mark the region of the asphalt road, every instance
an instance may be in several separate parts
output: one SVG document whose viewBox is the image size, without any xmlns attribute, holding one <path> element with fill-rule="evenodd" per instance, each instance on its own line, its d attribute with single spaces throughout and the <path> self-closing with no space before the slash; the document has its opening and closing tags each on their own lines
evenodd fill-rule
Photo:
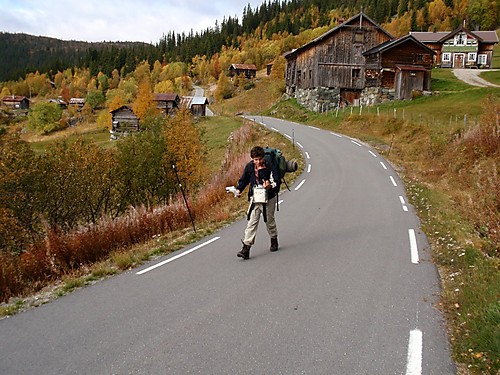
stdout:
<svg viewBox="0 0 500 375">
<path fill-rule="evenodd" d="M 442 316 L 437 308 L 439 282 L 425 236 L 420 232 L 418 219 L 406 199 L 402 183 L 388 162 L 364 144 L 347 137 L 310 127 L 258 116 L 254 119 L 292 138 L 304 154 L 307 164 L 304 172 L 291 188 L 280 196 L 283 201 L 277 214 L 280 251 L 269 253 L 269 239 L 262 224 L 248 262 L 236 257 L 245 225 L 244 219 L 180 251 L 37 308 L 0 321 L 0 374 L 407 374 L 452 374 L 456 371 L 451 359 Z"/>
</svg>

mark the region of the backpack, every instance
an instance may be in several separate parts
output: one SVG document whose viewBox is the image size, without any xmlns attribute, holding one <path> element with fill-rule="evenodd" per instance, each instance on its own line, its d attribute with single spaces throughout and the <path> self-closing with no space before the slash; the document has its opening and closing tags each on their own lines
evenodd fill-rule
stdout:
<svg viewBox="0 0 500 375">
<path fill-rule="evenodd" d="M 296 161 L 287 161 L 285 157 L 280 150 L 275 148 L 269 147 L 265 147 L 264 150 L 265 154 L 264 158 L 267 165 L 271 166 L 274 175 L 278 177 L 277 186 L 278 192 L 282 181 L 286 183 L 284 177 L 287 172 L 293 172 L 297 170 L 298 166 Z"/>
</svg>

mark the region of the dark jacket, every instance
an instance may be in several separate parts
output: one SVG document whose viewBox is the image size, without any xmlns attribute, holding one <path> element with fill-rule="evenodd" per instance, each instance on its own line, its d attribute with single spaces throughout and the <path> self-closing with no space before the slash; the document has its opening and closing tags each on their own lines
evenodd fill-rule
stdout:
<svg viewBox="0 0 500 375">
<path fill-rule="evenodd" d="M 266 168 L 258 170 L 258 182 L 256 178 L 254 171 L 254 163 L 255 162 L 251 161 L 246 164 L 244 171 L 238 182 L 237 189 L 241 192 L 245 189 L 247 185 L 251 185 L 250 186 L 248 194 L 249 199 L 253 194 L 253 186 L 256 185 L 262 184 L 265 180 L 269 180 L 271 184 L 271 188 L 267 190 L 268 199 L 275 197 L 278 192 L 279 188 L 274 177 L 276 174 L 272 172 L 270 168 L 266 164 Z"/>
</svg>

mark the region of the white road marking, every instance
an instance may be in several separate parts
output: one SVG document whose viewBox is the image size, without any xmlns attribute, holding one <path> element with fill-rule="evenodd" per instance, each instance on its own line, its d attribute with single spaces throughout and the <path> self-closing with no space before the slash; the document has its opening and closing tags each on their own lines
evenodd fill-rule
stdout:
<svg viewBox="0 0 500 375">
<path fill-rule="evenodd" d="M 305 152 L 306 158 L 309 159 L 310 159 L 310 156 L 308 152 Z"/>
<path fill-rule="evenodd" d="M 394 186 L 397 187 L 398 186 L 396 182 L 393 177 L 394 176 L 390 176 L 391 181 Z"/>
<path fill-rule="evenodd" d="M 343 136 L 333 132 L 330 132 L 331 134 L 340 138 L 344 137 Z"/>
<path fill-rule="evenodd" d="M 295 143 L 299 146 L 299 147 L 304 148 L 303 145 L 298 142 Z"/>
<path fill-rule="evenodd" d="M 274 128 L 276 127 L 271 127 L 271 129 L 278 132 L 278 129 Z"/>
<path fill-rule="evenodd" d="M 407 360 L 406 375 L 422 375 L 422 358 L 423 340 L 423 336 L 422 331 L 415 329 L 410 331 L 410 335 L 409 339 Z"/>
<path fill-rule="evenodd" d="M 309 128 L 317 130 L 321 130 L 318 128 L 313 126 L 309 126 Z"/>
<path fill-rule="evenodd" d="M 149 267 L 140 271 L 136 273 L 137 275 L 141 275 L 154 269 L 158 267 L 162 266 L 179 258 L 189 254 L 221 238 L 219 237 L 215 237 L 193 248 L 175 256 L 166 260 Z"/>
<path fill-rule="evenodd" d="M 399 196 L 400 201 L 402 205 L 403 211 L 407 212 L 408 211 L 408 207 L 407 207 L 404 199 L 403 196 Z"/>
<path fill-rule="evenodd" d="M 311 171 L 311 164 L 308 165 L 307 173 L 310 173 Z"/>
<path fill-rule="evenodd" d="M 302 180 L 299 184 L 294 190 L 296 191 L 300 189 L 305 182 L 307 180 L 304 180 L 306 179 Z"/>
<path fill-rule="evenodd" d="M 419 263 L 419 257 L 417 244 L 416 237 L 414 229 L 408 229 L 410 243 L 411 261 L 414 265 Z"/>
<path fill-rule="evenodd" d="M 387 168 L 385 164 L 381 161 L 380 163 L 385 170 L 387 170 Z"/>
<path fill-rule="evenodd" d="M 369 153 L 376 158 L 377 158 L 377 155 L 373 152 L 370 150 L 369 149 Z"/>
<path fill-rule="evenodd" d="M 353 140 L 351 140 L 351 142 L 360 147 L 361 147 L 363 146 L 359 143 Z"/>
<path fill-rule="evenodd" d="M 285 136 L 286 137 L 291 140 L 292 140 L 292 137 L 287 134 L 284 134 Z"/>
</svg>

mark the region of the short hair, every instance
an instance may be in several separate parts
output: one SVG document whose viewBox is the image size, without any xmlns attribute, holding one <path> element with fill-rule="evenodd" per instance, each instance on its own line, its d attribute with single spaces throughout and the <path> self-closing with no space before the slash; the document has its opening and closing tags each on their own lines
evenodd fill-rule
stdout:
<svg viewBox="0 0 500 375">
<path fill-rule="evenodd" d="M 262 157 L 266 156 L 265 155 L 265 153 L 264 149 L 260 146 L 256 146 L 251 149 L 250 154 L 251 158 Z"/>
</svg>

